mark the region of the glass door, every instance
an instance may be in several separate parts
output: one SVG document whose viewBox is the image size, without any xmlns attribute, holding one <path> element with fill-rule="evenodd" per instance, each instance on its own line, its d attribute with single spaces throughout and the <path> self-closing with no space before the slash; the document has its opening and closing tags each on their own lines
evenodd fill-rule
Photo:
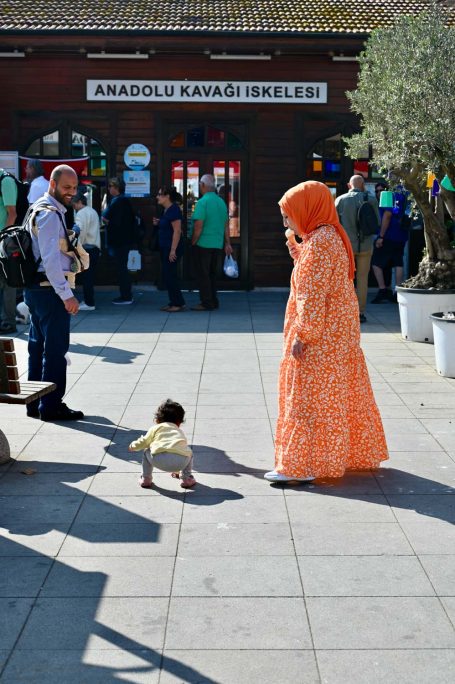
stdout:
<svg viewBox="0 0 455 684">
<path fill-rule="evenodd" d="M 248 289 L 248 238 L 246 222 L 246 205 L 244 191 L 246 161 L 237 137 L 209 126 L 183 130 L 171 139 L 166 164 L 171 185 L 175 187 L 182 197 L 183 231 L 186 238 L 186 248 L 183 260 L 181 277 L 185 287 L 191 288 L 195 287 L 195 283 L 191 253 L 191 239 L 193 228 L 193 213 L 199 197 L 199 180 L 206 173 L 213 174 L 217 193 L 226 203 L 229 219 L 229 231 L 235 258 L 239 265 L 239 278 L 235 280 L 227 278 L 224 274 L 220 262 L 219 275 L 219 289 Z M 236 147 L 229 149 L 225 140 L 236 141 Z"/>
</svg>

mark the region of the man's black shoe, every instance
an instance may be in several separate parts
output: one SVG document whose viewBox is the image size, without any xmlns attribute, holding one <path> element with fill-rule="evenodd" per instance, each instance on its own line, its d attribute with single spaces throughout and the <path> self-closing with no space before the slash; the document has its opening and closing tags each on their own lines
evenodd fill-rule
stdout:
<svg viewBox="0 0 455 684">
<path fill-rule="evenodd" d="M 27 410 L 27 416 L 33 418 L 40 418 L 40 413 L 38 407 L 27 407 L 26 412 Z"/>
<path fill-rule="evenodd" d="M 60 421 L 69 421 L 82 420 L 84 417 L 84 412 L 70 409 L 66 404 L 62 403 L 56 410 L 50 413 L 40 413 L 41 420 L 45 422 Z"/>
<path fill-rule="evenodd" d="M 364 313 L 360 313 L 359 315 L 359 319 L 360 323 L 363 323 L 367 322 L 367 319 Z"/>
<path fill-rule="evenodd" d="M 371 301 L 372 304 L 377 304 L 390 301 L 387 289 L 379 289 L 375 297 Z"/>
</svg>

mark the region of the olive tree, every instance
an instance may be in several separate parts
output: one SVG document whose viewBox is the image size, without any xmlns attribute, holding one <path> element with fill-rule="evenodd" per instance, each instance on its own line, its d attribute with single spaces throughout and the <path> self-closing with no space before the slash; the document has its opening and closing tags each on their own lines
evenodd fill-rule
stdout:
<svg viewBox="0 0 455 684">
<path fill-rule="evenodd" d="M 398 180 L 411 192 L 424 220 L 426 250 L 417 275 L 404 283 L 406 287 L 444 289 L 455 288 L 455 249 L 451 248 L 449 236 L 440 212 L 434 211 L 426 186 L 428 172 L 434 172 L 439 180 L 446 174 L 455 188 L 455 70 L 451 67 L 455 62 L 455 29 L 450 27 L 446 12 L 434 1 L 427 10 L 416 16 L 400 16 L 390 28 L 376 30 L 371 34 L 359 59 L 360 67 L 357 90 L 347 93 L 353 111 L 361 118 L 361 132 L 346 141 L 349 155 L 355 159 L 366 147 L 371 146 L 373 152 L 372 163 Z M 455 193 L 442 188 L 440 196 L 451 216 L 455 220 Z"/>
</svg>

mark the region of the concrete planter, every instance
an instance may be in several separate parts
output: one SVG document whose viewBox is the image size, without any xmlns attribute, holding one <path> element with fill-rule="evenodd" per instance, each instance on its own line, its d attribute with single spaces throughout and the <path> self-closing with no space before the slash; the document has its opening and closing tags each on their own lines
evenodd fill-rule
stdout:
<svg viewBox="0 0 455 684">
<path fill-rule="evenodd" d="M 433 343 L 433 329 L 430 317 L 433 312 L 438 311 L 438 312 L 451 310 L 455 310 L 455 290 L 447 290 L 441 291 L 435 290 L 413 289 L 401 287 L 396 287 L 399 309 L 402 337 L 407 340 L 412 341 Z"/>
<path fill-rule="evenodd" d="M 443 312 L 431 314 L 430 318 L 433 326 L 436 369 L 439 374 L 445 377 L 455 378 L 455 319 L 443 319 Z"/>
<path fill-rule="evenodd" d="M 8 464 L 11 460 L 10 449 L 9 444 L 7 439 L 3 432 L 0 429 L 0 465 Z"/>
</svg>

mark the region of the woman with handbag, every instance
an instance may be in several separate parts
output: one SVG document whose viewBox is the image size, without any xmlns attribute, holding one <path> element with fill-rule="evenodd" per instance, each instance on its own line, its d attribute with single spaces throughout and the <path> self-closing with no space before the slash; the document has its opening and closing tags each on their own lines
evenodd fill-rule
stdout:
<svg viewBox="0 0 455 684">
<path fill-rule="evenodd" d="M 169 295 L 169 303 L 160 309 L 169 313 L 180 312 L 186 310 L 185 301 L 179 286 L 178 271 L 178 263 L 183 253 L 182 218 L 182 214 L 179 204 L 183 201 L 175 187 L 169 187 L 163 186 L 158 190 L 157 199 L 158 204 L 163 210 L 162 218 L 154 218 L 154 224 L 158 226 L 158 237 L 161 259 L 163 279 Z"/>
<path fill-rule="evenodd" d="M 360 343 L 359 309 L 353 283 L 354 273 L 354 258 L 349 238 L 339 222 L 333 199 L 327 186 L 314 180 L 299 184 L 287 191 L 279 202 L 284 224 L 303 240 L 299 245 L 290 237 L 287 244 L 294 261 L 289 299 L 287 304 L 284 327 L 284 346 L 279 375 L 279 410 L 275 442 L 275 469 L 264 476 L 270 482 L 307 481 L 322 477 L 340 477 L 349 469 L 375 469 L 388 455 L 381 419 L 376 405 Z"/>
</svg>

